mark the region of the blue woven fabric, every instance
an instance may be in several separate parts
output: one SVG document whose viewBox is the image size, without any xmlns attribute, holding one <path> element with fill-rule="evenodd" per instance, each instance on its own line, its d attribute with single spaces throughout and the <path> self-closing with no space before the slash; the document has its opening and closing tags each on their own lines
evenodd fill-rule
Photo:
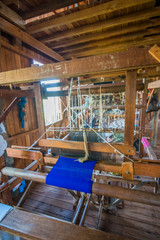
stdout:
<svg viewBox="0 0 160 240">
<path fill-rule="evenodd" d="M 72 158 L 68 158 L 60 156 L 54 167 L 52 169 L 46 178 L 46 184 L 55 186 L 72 190 L 74 190 L 87 193 L 92 193 L 92 186 L 93 182 L 91 180 L 94 167 L 96 163 L 96 161 L 87 161 L 83 163 L 81 163 Z"/>
</svg>

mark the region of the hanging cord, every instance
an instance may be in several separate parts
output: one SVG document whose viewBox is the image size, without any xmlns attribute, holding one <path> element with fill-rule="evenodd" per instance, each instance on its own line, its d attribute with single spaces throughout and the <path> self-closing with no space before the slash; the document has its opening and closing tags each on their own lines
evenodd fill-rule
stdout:
<svg viewBox="0 0 160 240">
<path fill-rule="evenodd" d="M 123 157 L 124 157 L 129 160 L 129 161 L 134 162 L 133 159 L 130 158 L 123 154 L 117 149 L 112 145 L 104 138 L 97 132 L 85 121 L 83 122 L 97 135 L 106 143 L 113 149 L 114 149 L 114 152 L 119 154 Z M 30 150 L 34 145 L 35 147 L 36 142 L 37 144 L 38 142 L 46 133 L 47 132 L 48 132 L 53 125 L 54 123 L 38 138 L 30 147 L 29 146 L 27 150 Z M 71 90 L 73 79 L 71 79 L 70 89 L 69 94 L 70 94 L 69 97 L 71 94 Z M 65 107 L 67 108 L 64 110 L 64 111 L 68 109 L 68 105 L 67 107 L 66 106 L 62 100 L 61 97 L 60 99 Z M 77 117 L 75 118 L 79 117 L 77 113 L 77 111 L 76 113 L 73 109 L 73 111 Z M 69 125 L 70 127 L 71 121 L 68 126 L 64 128 L 67 128 Z M 77 119 L 73 120 L 74 121 Z M 86 138 L 86 135 L 85 136 Z M 86 139 L 87 141 L 87 138 Z M 85 143 L 85 140 L 84 141 Z"/>
<path fill-rule="evenodd" d="M 77 160 L 74 161 L 78 161 L 82 163 L 83 163 L 83 162 L 88 160 L 89 153 L 88 150 L 88 145 L 86 133 L 87 132 L 83 131 L 83 135 L 84 145 L 85 156 L 77 159 Z"/>
<path fill-rule="evenodd" d="M 130 158 L 123 154 L 117 149 L 107 141 L 105 140 L 107 139 L 105 139 L 97 132 L 85 121 L 83 122 L 94 132 L 106 143 L 113 149 L 114 149 L 114 152 L 119 154 L 123 157 L 124 157 L 129 160 L 129 161 L 134 162 L 133 159 Z M 80 97 L 81 96 L 81 92 L 79 88 Z M 76 116 L 78 114 L 73 110 L 75 112 Z"/>
</svg>

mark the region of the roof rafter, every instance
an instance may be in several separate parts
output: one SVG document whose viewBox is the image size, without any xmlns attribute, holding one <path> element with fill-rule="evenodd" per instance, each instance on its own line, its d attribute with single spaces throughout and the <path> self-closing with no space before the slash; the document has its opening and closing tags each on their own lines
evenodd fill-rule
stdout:
<svg viewBox="0 0 160 240">
<path fill-rule="evenodd" d="M 25 21 L 14 11 L 8 7 L 1 1 L 0 2 L 0 16 L 2 16 L 6 18 L 10 21 L 17 25 L 19 27 L 23 29 L 23 30 L 27 29 L 25 27 Z"/>
<path fill-rule="evenodd" d="M 125 15 L 123 16 L 117 17 L 103 21 L 98 22 L 91 24 L 79 27 L 69 30 L 52 34 L 46 37 L 41 38 L 39 39 L 45 43 L 46 43 L 54 41 L 58 41 L 61 39 L 70 38 L 70 37 L 78 35 L 78 36 L 81 34 L 90 33 L 104 29 L 106 30 L 113 27 L 117 27 L 124 24 L 127 24 L 148 19 L 149 19 L 152 17 L 154 17 L 159 16 L 160 10 L 159 6 L 155 8 L 144 11 L 142 11 Z"/>
<path fill-rule="evenodd" d="M 0 18 L 0 30 L 1 30 L 8 33 L 8 34 L 12 35 L 17 38 L 36 49 L 48 56 L 58 61 L 63 61 L 64 59 L 63 57 L 45 45 L 27 33 L 23 31 L 17 27 L 1 17 Z"/>
<path fill-rule="evenodd" d="M 29 27 L 28 27 L 27 31 L 31 34 L 46 30 L 52 28 L 78 21 L 83 20 L 88 18 L 97 16 L 103 14 L 109 13 L 115 11 L 123 9 L 130 7 L 138 6 L 143 4 L 152 3 L 154 7 L 155 0 L 129 0 L 131 1 L 125 0 L 115 0 L 109 2 L 100 4 L 96 6 L 84 9 L 78 12 L 76 12 L 53 19 L 40 23 L 38 23 Z"/>
</svg>

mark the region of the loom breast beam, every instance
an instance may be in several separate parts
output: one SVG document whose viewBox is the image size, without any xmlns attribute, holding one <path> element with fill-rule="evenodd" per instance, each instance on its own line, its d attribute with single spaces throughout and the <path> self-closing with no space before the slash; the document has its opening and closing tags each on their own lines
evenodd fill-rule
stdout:
<svg viewBox="0 0 160 240">
<path fill-rule="evenodd" d="M 159 206 L 160 208 L 160 195 L 142 191 L 124 188 L 108 185 L 96 183 L 93 183 L 92 188 L 92 193 L 100 195 L 109 196 L 129 201 L 133 201 L 136 202 L 150 205 Z M 47 174 L 43 173 L 40 173 L 32 171 L 28 171 L 20 169 L 6 167 L 2 169 L 2 174 L 10 176 L 19 177 L 23 179 L 30 180 L 38 182 L 45 183 Z"/>
</svg>

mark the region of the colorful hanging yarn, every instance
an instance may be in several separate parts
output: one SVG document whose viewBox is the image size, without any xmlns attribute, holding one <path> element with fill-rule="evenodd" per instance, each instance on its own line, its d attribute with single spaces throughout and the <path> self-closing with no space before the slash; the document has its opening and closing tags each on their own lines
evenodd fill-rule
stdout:
<svg viewBox="0 0 160 240">
<path fill-rule="evenodd" d="M 23 129 L 25 125 L 24 124 L 24 119 L 25 113 L 24 109 L 25 105 L 27 102 L 26 97 L 22 97 L 20 102 L 18 103 L 19 111 L 19 118 L 21 122 L 21 126 Z"/>
</svg>

